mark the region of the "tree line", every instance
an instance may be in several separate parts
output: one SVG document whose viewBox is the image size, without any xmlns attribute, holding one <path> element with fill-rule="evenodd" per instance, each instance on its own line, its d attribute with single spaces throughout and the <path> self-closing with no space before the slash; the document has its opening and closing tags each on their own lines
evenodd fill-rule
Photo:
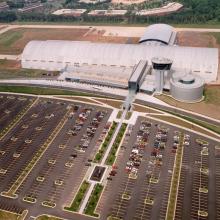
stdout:
<svg viewBox="0 0 220 220">
<path fill-rule="evenodd" d="M 5 11 L 0 13 L 0 22 L 26 21 L 56 22 L 82 22 L 119 23 L 123 22 L 126 23 L 157 23 L 162 22 L 160 23 L 185 24 L 189 23 L 194 24 L 206 23 L 210 21 L 220 22 L 220 0 L 179 0 L 185 7 L 183 10 L 178 12 L 167 15 L 161 16 L 139 16 L 134 14 L 132 10 L 128 10 L 127 14 L 123 16 L 89 16 L 88 14 L 84 14 L 79 17 L 74 17 L 59 15 L 59 16 L 51 14 L 39 13 L 32 12 L 30 13 L 17 13 L 14 11 Z M 69 4 L 73 0 L 67 0 Z"/>
</svg>

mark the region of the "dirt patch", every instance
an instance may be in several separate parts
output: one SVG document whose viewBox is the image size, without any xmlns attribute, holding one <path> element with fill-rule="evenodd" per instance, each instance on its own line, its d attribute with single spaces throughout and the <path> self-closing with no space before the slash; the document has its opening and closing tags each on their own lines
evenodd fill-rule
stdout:
<svg viewBox="0 0 220 220">
<path fill-rule="evenodd" d="M 135 37 L 129 37 L 111 36 L 105 36 L 105 30 L 98 30 L 95 28 L 94 28 L 88 32 L 81 40 L 85 40 L 93 42 L 113 43 L 124 43 L 137 44 L 139 40 L 139 38 Z"/>
<path fill-rule="evenodd" d="M 10 39 L 10 36 L 14 35 L 15 33 L 19 33 L 21 36 L 16 40 L 9 45 L 8 43 L 6 44 L 0 44 L 0 53 L 5 54 L 20 54 L 27 43 L 32 40 L 81 40 L 81 37 L 89 30 L 87 29 L 31 29 L 27 29 L 17 28 L 19 29 L 14 29 L 7 32 L 1 35 L 1 38 L 3 38 L 3 42 L 7 42 L 7 38 Z"/>
<path fill-rule="evenodd" d="M 138 43 L 138 38 L 108 36 L 104 36 L 105 30 L 96 30 L 95 28 L 90 30 L 88 28 L 82 29 L 84 28 L 64 29 L 56 29 L 50 28 L 52 29 L 40 28 L 19 28 L 10 30 L 0 35 L 0 54 L 21 54 L 25 46 L 29 41 L 34 40 L 58 40 L 87 41 L 96 42 L 119 43 Z"/>
<path fill-rule="evenodd" d="M 182 31 L 177 33 L 177 44 L 181 46 L 201 47 L 215 47 L 215 38 L 207 33 L 192 32 L 186 31 Z"/>
<path fill-rule="evenodd" d="M 0 30 L 4 29 L 6 26 L 0 26 Z"/>
<path fill-rule="evenodd" d="M 10 60 L 0 60 L 0 70 L 7 69 L 14 69 L 12 70 L 20 69 L 21 67 L 21 63 L 20 61 Z"/>
<path fill-rule="evenodd" d="M 171 116 L 159 115 L 152 115 L 149 117 L 151 117 L 163 120 L 168 122 L 174 124 L 190 129 L 201 133 L 209 136 L 212 137 L 219 139 L 219 137 L 210 132 L 203 129 L 197 126 L 182 120 Z"/>
</svg>

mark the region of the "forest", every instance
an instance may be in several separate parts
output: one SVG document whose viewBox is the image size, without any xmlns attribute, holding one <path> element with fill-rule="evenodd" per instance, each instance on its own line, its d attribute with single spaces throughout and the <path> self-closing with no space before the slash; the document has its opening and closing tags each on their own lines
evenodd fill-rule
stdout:
<svg viewBox="0 0 220 220">
<path fill-rule="evenodd" d="M 78 18 L 74 17 L 60 16 L 50 14 L 42 13 L 18 13 L 15 11 L 6 11 L 0 13 L 0 22 L 26 21 L 30 21 L 53 22 L 83 22 L 106 23 L 125 23 L 129 24 L 148 23 L 148 24 L 162 22 L 162 23 L 177 24 L 205 24 L 210 22 L 215 23 L 220 23 L 220 0 L 178 0 L 184 5 L 184 9 L 178 12 L 172 14 L 161 16 L 139 16 L 134 13 L 137 9 L 141 9 L 140 4 L 139 6 L 135 5 L 129 6 L 127 14 L 123 16 L 112 16 L 108 17 L 104 16 L 98 16 L 96 17 L 85 14 Z M 96 7 L 92 4 L 86 4 L 78 3 L 74 0 L 66 0 L 63 6 L 67 6 L 75 8 L 87 8 L 88 10 L 92 10 Z M 106 2 L 104 3 L 98 3 L 96 6 L 98 8 L 106 8 L 111 2 Z"/>
</svg>

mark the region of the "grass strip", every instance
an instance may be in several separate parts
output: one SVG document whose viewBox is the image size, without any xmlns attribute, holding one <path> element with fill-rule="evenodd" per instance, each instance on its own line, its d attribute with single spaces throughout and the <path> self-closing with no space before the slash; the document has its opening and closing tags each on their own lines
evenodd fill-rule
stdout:
<svg viewBox="0 0 220 220">
<path fill-rule="evenodd" d="M 205 121 L 194 118 L 193 118 L 189 116 L 174 112 L 167 110 L 162 109 L 158 107 L 154 107 L 154 108 L 159 110 L 170 114 L 186 120 L 193 123 L 198 125 L 209 130 L 214 132 L 218 134 L 220 134 L 220 126 L 219 126 L 206 122 Z"/>
<path fill-rule="evenodd" d="M 186 120 L 196 124 L 207 129 L 212 131 L 218 134 L 220 134 L 220 126 L 217 126 L 207 122 L 203 121 L 193 118 L 189 117 L 190 116 L 181 115 L 177 117 L 180 117 Z"/>
<path fill-rule="evenodd" d="M 52 88 L 29 86 L 17 86 L 15 85 L 11 86 L 5 85 L 1 85 L 0 88 L 0 92 L 8 92 L 21 93 L 39 95 L 68 95 L 85 96 L 92 96 L 95 94 L 90 94 L 90 93 L 74 91 L 62 89 Z M 102 97 L 101 95 L 100 97 Z"/>
<path fill-rule="evenodd" d="M 181 168 L 182 164 L 183 148 L 183 135 L 181 132 L 180 139 L 180 144 L 176 152 L 173 172 L 171 182 L 170 191 L 169 196 L 167 209 L 166 216 L 166 220 L 171 220 L 175 218 L 175 212 L 177 199 L 179 183 L 180 179 Z"/>
<path fill-rule="evenodd" d="M 80 187 L 70 207 L 65 207 L 64 209 L 66 210 L 75 212 L 79 210 L 81 203 L 90 185 L 89 182 L 85 181 L 84 180 Z"/>
<path fill-rule="evenodd" d="M 115 122 L 113 122 L 111 127 L 103 143 L 102 143 L 101 147 L 98 152 L 97 152 L 93 161 L 94 162 L 96 162 L 94 163 L 100 162 L 103 157 L 106 150 L 111 140 L 117 126 L 117 123 Z"/>
<path fill-rule="evenodd" d="M 117 115 L 116 118 L 119 119 L 120 119 L 122 115 L 122 111 L 120 110 Z"/>
<path fill-rule="evenodd" d="M 89 200 L 85 209 L 85 214 L 90 215 L 96 217 L 100 216 L 96 213 L 95 212 L 96 207 L 98 202 L 103 189 L 104 188 L 103 185 L 99 184 L 96 184 L 93 190 L 93 191 L 90 196 Z"/>
<path fill-rule="evenodd" d="M 108 165 L 113 165 L 114 162 L 116 158 L 116 153 L 120 144 L 126 129 L 127 125 L 128 124 L 124 123 L 121 126 L 121 127 L 118 133 L 114 142 L 107 158 L 105 162 Z"/>
</svg>

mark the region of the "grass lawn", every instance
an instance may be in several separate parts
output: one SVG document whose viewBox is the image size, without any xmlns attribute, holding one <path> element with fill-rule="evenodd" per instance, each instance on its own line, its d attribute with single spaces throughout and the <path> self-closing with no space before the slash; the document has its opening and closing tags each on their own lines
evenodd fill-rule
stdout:
<svg viewBox="0 0 220 220">
<path fill-rule="evenodd" d="M 212 131 L 216 133 L 220 134 L 220 126 L 218 126 L 208 123 L 204 121 L 203 121 L 193 118 L 187 116 L 183 116 L 181 117 L 189 121 L 199 125 Z"/>
<path fill-rule="evenodd" d="M 208 135 L 215 138 L 219 138 L 217 136 L 199 127 L 193 125 L 187 122 L 182 120 L 175 117 L 164 115 L 151 115 L 151 117 L 163 120 L 168 122 L 174 124 L 185 127 L 186 128 L 191 129 L 198 132 Z M 219 134 L 220 134 L 220 127 L 195 119 L 185 116 L 174 114 L 177 116 L 186 120 L 190 122 L 192 122 L 210 130 L 211 130 Z"/>
<path fill-rule="evenodd" d="M 220 106 L 220 86 L 208 86 L 210 87 L 206 87 L 204 91 L 205 99 L 204 101 L 208 104 L 213 104 L 217 106 Z M 218 38 L 219 36 L 218 40 L 220 44 L 220 33 L 215 33 L 218 34 Z"/>
<path fill-rule="evenodd" d="M 181 102 L 176 100 L 171 97 L 164 94 L 160 95 L 155 95 L 155 97 L 159 99 L 172 106 L 174 106 L 178 108 L 188 110 L 194 112 L 214 118 L 220 120 L 220 113 L 219 115 L 220 109 L 220 86 L 214 86 L 209 85 L 211 86 L 205 86 L 204 93 L 204 97 L 205 97 L 203 101 L 195 103 L 189 103 Z"/>
<path fill-rule="evenodd" d="M 0 210 L 0 219 L 5 220 L 19 220 L 19 215 L 15 213 L 11 213 L 6 211 Z"/>
<path fill-rule="evenodd" d="M 218 44 L 220 45 L 220 33 L 218 32 L 219 33 L 215 32 L 211 32 L 208 34 L 210 34 L 216 38 Z"/>
<path fill-rule="evenodd" d="M 101 159 L 102 159 L 107 147 L 108 147 L 109 144 L 114 133 L 117 126 L 117 124 L 118 123 L 114 122 L 113 123 L 111 126 L 110 130 L 109 130 L 104 142 L 103 142 L 101 147 L 95 156 L 94 160 L 92 161 L 96 163 L 101 161 Z"/>
<path fill-rule="evenodd" d="M 90 215 L 96 217 L 98 217 L 98 214 L 95 213 L 95 210 L 99 199 L 101 194 L 104 187 L 100 184 L 96 184 L 92 193 L 90 196 L 88 203 L 85 210 L 85 214 Z"/>
<path fill-rule="evenodd" d="M 16 32 L 12 30 L 10 30 L 6 32 L 1 35 L 0 36 L 0 48 L 3 47 L 3 48 L 5 47 L 9 47 L 13 45 L 16 41 L 22 38 L 24 30 L 17 30 Z"/>
<path fill-rule="evenodd" d="M 21 68 L 21 62 L 17 60 L 13 60 L 1 59 L 0 62 L 0 79 L 4 79 L 23 78 L 44 78 L 49 76 L 47 76 L 49 72 L 44 70 L 27 69 Z M 56 76 L 60 73 L 58 71 L 54 71 L 50 73 L 52 76 Z"/>
<path fill-rule="evenodd" d="M 121 127 L 118 133 L 114 142 L 107 158 L 105 162 L 108 165 L 113 165 L 113 164 L 115 161 L 116 157 L 116 153 L 121 142 L 124 134 L 126 130 L 127 124 L 125 123 L 124 122 L 121 126 Z"/>
<path fill-rule="evenodd" d="M 36 220 L 62 220 L 62 219 L 57 217 L 51 216 L 43 215 L 38 217 L 37 216 Z"/>
<path fill-rule="evenodd" d="M 1 61 L 0 59 L 0 79 L 10 79 L 27 78 L 43 78 L 43 73 L 46 73 L 46 71 L 37 70 L 25 69 L 2 69 L 1 64 L 2 59 Z"/>
<path fill-rule="evenodd" d="M 75 91 L 65 90 L 53 88 L 38 87 L 20 86 L 14 86 L 0 85 L 0 92 L 7 92 L 22 93 L 38 95 L 68 95 L 85 96 L 91 96 L 91 94 L 87 93 L 79 92 Z"/>
<path fill-rule="evenodd" d="M 177 200 L 176 196 L 178 192 L 178 188 L 180 179 L 180 175 L 182 164 L 183 146 L 183 134 L 181 134 L 180 140 L 180 144 L 177 150 L 175 158 L 175 163 L 173 167 L 173 172 L 172 176 L 170 192 L 169 197 L 166 220 L 173 219 L 175 214 L 175 205 L 177 201 Z"/>
<path fill-rule="evenodd" d="M 77 212 L 80 207 L 80 205 L 84 197 L 86 192 L 89 187 L 90 184 L 86 181 L 84 181 L 81 185 L 79 191 L 78 191 L 76 196 L 73 201 L 70 207 L 65 207 L 65 210 Z"/>
</svg>

